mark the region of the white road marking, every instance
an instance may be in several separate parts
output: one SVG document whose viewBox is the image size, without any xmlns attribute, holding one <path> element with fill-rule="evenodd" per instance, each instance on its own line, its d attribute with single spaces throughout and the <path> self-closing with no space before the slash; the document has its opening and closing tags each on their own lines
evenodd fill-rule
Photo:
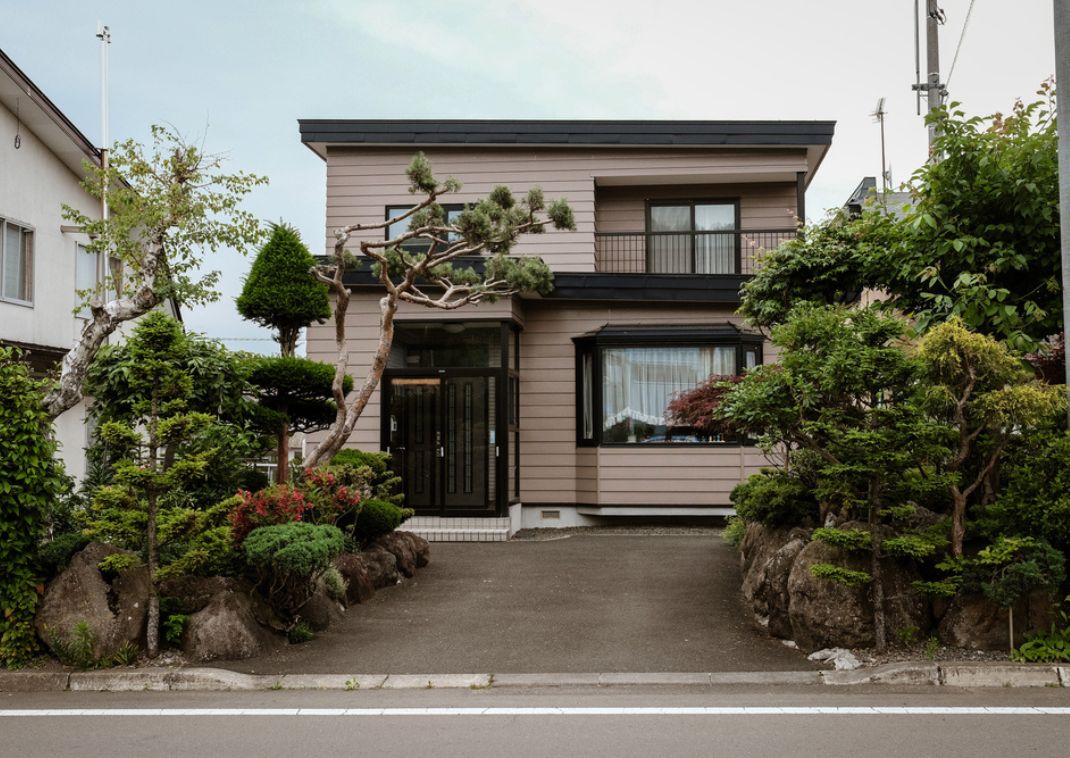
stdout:
<svg viewBox="0 0 1070 758">
<path fill-rule="evenodd" d="M 384 717 L 492 716 L 623 716 L 646 715 L 669 716 L 797 716 L 825 715 L 856 716 L 957 716 L 1002 715 L 1039 716 L 1049 715 L 1070 716 L 1070 707 L 976 707 L 890 706 L 830 707 L 821 706 L 801 707 L 792 706 L 774 707 L 737 706 L 733 707 L 485 707 L 369 708 L 83 708 L 61 709 L 0 709 L 0 718 L 73 717 L 157 717 L 165 716 L 198 717 L 239 716 Z"/>
</svg>

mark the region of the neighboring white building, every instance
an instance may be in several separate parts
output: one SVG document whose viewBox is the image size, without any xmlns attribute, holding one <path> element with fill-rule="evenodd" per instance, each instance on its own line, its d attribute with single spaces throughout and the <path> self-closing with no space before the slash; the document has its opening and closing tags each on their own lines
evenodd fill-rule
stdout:
<svg viewBox="0 0 1070 758">
<path fill-rule="evenodd" d="M 75 312 L 80 301 L 76 292 L 96 284 L 97 260 L 83 250 L 89 239 L 63 221 L 62 206 L 67 204 L 94 218 L 100 215 L 100 203 L 81 188 L 85 160 L 100 164 L 100 152 L 86 137 L 0 49 L 0 345 L 20 347 L 37 373 L 43 375 L 55 367 L 77 338 L 84 322 Z M 79 479 L 85 474 L 85 449 L 87 442 L 86 411 L 84 403 L 61 415 L 55 429 L 68 475 Z"/>
</svg>

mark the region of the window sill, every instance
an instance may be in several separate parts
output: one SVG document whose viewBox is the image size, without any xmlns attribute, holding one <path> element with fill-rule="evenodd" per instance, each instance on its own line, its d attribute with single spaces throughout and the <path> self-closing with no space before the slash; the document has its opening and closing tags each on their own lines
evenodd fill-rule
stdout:
<svg viewBox="0 0 1070 758">
<path fill-rule="evenodd" d="M 35 307 L 33 301 L 28 301 L 4 297 L 0 296 L 0 302 L 31 309 Z"/>
</svg>

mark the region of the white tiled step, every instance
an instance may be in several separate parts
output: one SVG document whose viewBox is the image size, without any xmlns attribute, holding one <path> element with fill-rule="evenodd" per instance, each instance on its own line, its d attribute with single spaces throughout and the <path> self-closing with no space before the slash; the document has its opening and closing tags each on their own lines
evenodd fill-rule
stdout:
<svg viewBox="0 0 1070 758">
<path fill-rule="evenodd" d="M 510 537 L 510 520 L 506 518 L 454 517 L 443 517 L 417 516 L 405 522 L 400 529 L 414 533 L 431 542 L 482 542 L 505 541 Z"/>
</svg>

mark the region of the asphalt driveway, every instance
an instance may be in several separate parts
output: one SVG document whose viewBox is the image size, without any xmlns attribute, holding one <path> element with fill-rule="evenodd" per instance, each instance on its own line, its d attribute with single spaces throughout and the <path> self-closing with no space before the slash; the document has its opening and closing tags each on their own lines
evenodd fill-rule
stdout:
<svg viewBox="0 0 1070 758">
<path fill-rule="evenodd" d="M 309 643 L 284 646 L 269 656 L 223 664 L 235 670 L 259 673 L 442 673 L 691 672 L 814 669 L 802 654 L 761 633 L 742 611 L 737 554 L 710 530 L 691 535 L 675 536 L 576 534 L 563 539 L 498 543 L 433 543 L 430 565 L 400 585 L 379 591 L 369 603 L 351 607 L 344 619 Z"/>
</svg>

